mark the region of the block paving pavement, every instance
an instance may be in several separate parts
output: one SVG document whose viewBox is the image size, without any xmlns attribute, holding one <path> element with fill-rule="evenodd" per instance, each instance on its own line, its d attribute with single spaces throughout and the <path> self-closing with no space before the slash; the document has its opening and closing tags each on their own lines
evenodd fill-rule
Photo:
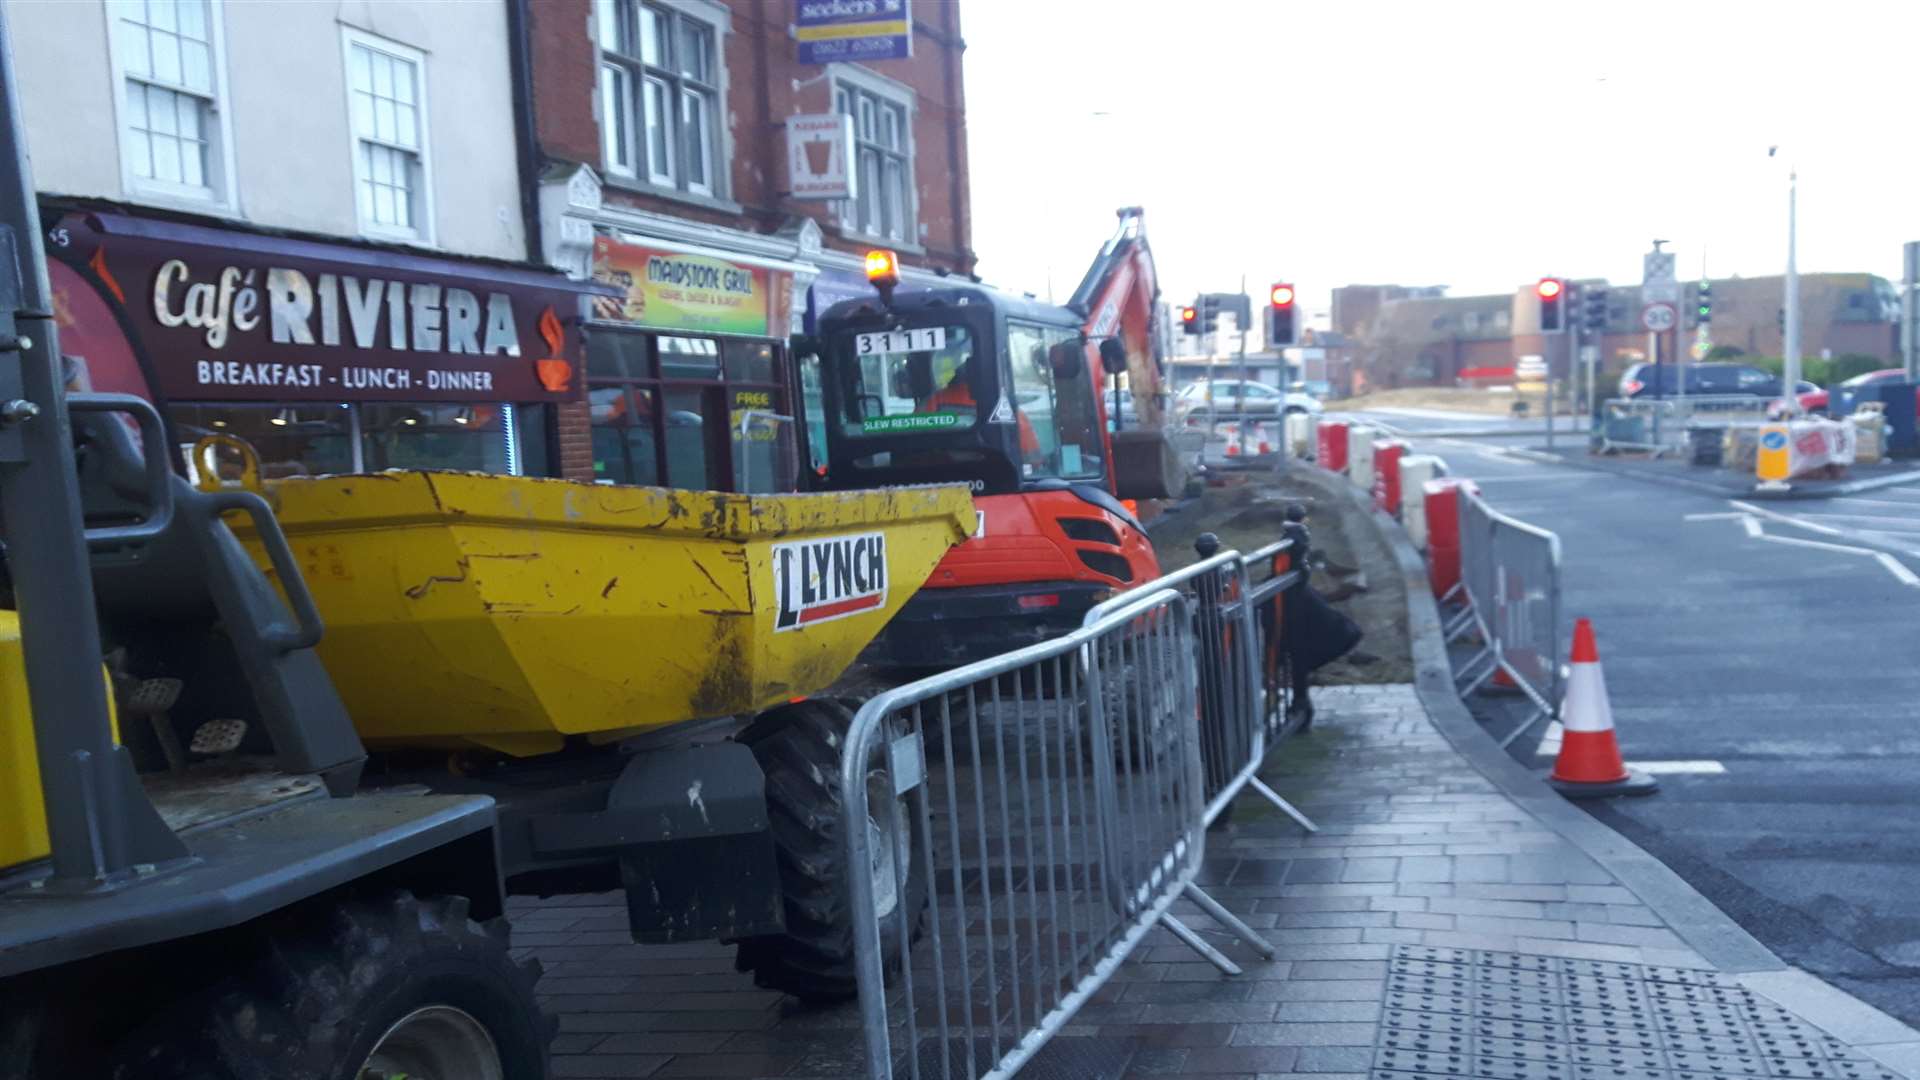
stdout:
<svg viewBox="0 0 1920 1080">
<path fill-rule="evenodd" d="M 1259 798 L 1242 796 L 1229 820 L 1209 834 L 1200 883 L 1277 946 L 1277 958 L 1266 961 L 1184 903 L 1175 910 L 1246 971 L 1226 978 L 1162 929 L 1152 932 L 1022 1075 L 1116 1079 L 1175 1076 L 1241 1080 L 1299 1074 L 1334 1080 L 1486 1077 L 1501 1080 L 1665 1080 L 1747 1075 L 1880 1080 L 1894 1075 L 1756 993 L 1715 983 L 1711 964 L 1603 867 L 1509 799 L 1459 755 L 1433 725 L 1410 685 L 1318 689 L 1316 727 L 1275 752 L 1262 776 L 1321 826 L 1309 835 Z M 544 961 L 543 1003 L 560 1017 L 553 1074 L 571 1078 L 863 1077 L 862 1029 L 855 1007 L 813 1008 L 756 987 L 732 966 L 732 949 L 710 943 L 646 947 L 630 942 L 622 898 L 610 895 L 512 903 L 516 951 Z M 1657 1030 L 1637 1057 L 1579 1059 L 1580 1037 L 1632 1040 L 1659 1026 L 1643 1009 L 1690 980 L 1727 999 L 1709 1003 L 1779 1024 L 1769 1033 L 1818 1040 L 1814 1055 L 1777 1065 L 1749 1025 L 1745 1042 L 1673 1043 L 1694 1056 L 1673 1057 Z M 1541 994 L 1514 1004 L 1492 990 L 1500 976 L 1476 977 L 1498 965 L 1531 973 Z M 1601 996 L 1623 1010 L 1611 1021 L 1590 1010 L 1569 1020 L 1568 989 Z M 1698 1018 L 1719 1035 L 1728 1019 Z"/>
</svg>

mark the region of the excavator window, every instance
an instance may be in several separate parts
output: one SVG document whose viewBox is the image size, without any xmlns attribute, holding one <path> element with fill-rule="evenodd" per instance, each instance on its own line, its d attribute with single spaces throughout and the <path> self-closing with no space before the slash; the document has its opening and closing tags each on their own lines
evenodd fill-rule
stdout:
<svg viewBox="0 0 1920 1080">
<path fill-rule="evenodd" d="M 897 435 L 919 431 L 961 430 L 973 427 L 979 418 L 971 380 L 975 352 L 972 332 L 966 326 L 956 325 L 858 335 L 851 363 L 844 366 L 838 426 L 845 436 Z"/>
<path fill-rule="evenodd" d="M 1078 334 L 1072 330 L 1010 322 L 1007 329 L 1012 378 L 1009 390 L 1012 407 L 1022 428 L 1023 458 L 1022 479 L 1092 480 L 1104 477 L 1103 446 L 1094 396 L 1096 389 L 1087 369 L 1063 376 L 1056 375 L 1048 357 L 1056 347 L 1078 348 Z"/>
</svg>

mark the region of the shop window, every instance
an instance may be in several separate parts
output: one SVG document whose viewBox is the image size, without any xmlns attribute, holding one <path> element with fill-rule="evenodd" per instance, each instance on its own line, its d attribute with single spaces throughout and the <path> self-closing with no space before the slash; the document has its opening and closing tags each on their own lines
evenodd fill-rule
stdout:
<svg viewBox="0 0 1920 1080">
<path fill-rule="evenodd" d="M 774 346 L 769 342 L 740 339 L 727 339 L 722 346 L 727 380 L 769 383 L 774 382 Z"/>
<path fill-rule="evenodd" d="M 199 466 L 192 453 L 198 441 L 210 436 L 225 436 L 241 440 L 253 448 L 265 479 L 357 472 L 358 462 L 352 412 L 349 406 L 325 403 L 295 407 L 275 405 L 173 405 L 169 410 L 183 466 L 190 477 L 198 474 Z M 220 450 L 215 456 L 224 477 L 239 479 L 239 454 Z"/>
<path fill-rule="evenodd" d="M 840 202 L 842 226 L 850 232 L 901 243 L 914 243 L 917 238 L 913 200 L 913 153 L 911 143 L 912 91 L 854 70 L 839 73 L 834 90 L 834 111 L 852 118 L 856 145 L 857 197 Z"/>
<path fill-rule="evenodd" d="M 720 350 L 718 342 L 710 338 L 698 338 L 663 335 L 658 340 L 661 376 L 666 379 L 683 378 L 706 380 L 718 379 L 720 372 Z"/>
<path fill-rule="evenodd" d="M 588 343 L 590 416 L 596 480 L 603 483 L 660 484 L 684 489 L 768 492 L 794 490 L 799 438 L 779 373 L 780 354 L 775 342 L 595 328 Z"/>
<path fill-rule="evenodd" d="M 218 0 L 114 0 L 110 7 L 114 32 L 112 51 L 120 76 L 122 169 L 129 189 L 148 195 L 219 204 L 231 204 L 225 149 L 226 133 L 221 108 L 224 78 Z"/>
<path fill-rule="evenodd" d="M 595 22 L 601 53 L 599 84 L 604 164 L 609 173 L 692 194 L 714 196 L 723 193 L 721 140 L 723 63 L 720 45 L 724 16 L 717 6 L 634 0 L 597 0 Z"/>
<path fill-rule="evenodd" d="M 653 374 L 648 358 L 648 337 L 644 335 L 608 332 L 597 332 L 588 336 L 587 369 L 590 377 L 599 376 L 622 378 L 648 378 Z"/>
<path fill-rule="evenodd" d="M 497 405 L 448 405 L 374 404 L 359 406 L 365 472 L 392 469 L 445 469 L 504 474 L 509 472 L 509 455 L 505 409 Z"/>
<path fill-rule="evenodd" d="M 675 488 L 701 490 L 715 487 L 710 478 L 707 428 L 704 391 L 696 389 L 672 389 L 663 394 L 665 439 L 666 483 Z"/>
<path fill-rule="evenodd" d="M 661 484 L 660 459 L 654 419 L 657 414 L 655 392 L 651 389 L 614 386 L 591 389 L 589 394 L 595 481 L 620 484 L 653 485 Z"/>
<path fill-rule="evenodd" d="M 262 405 L 224 404 L 174 404 L 167 409 L 189 477 L 198 472 L 193 447 L 206 436 L 225 435 L 245 441 L 259 458 L 264 479 L 403 469 L 459 470 L 508 475 L 547 475 L 545 408 L 488 403 L 466 404 L 418 403 Z M 221 452 L 222 469 L 239 464 L 238 454 Z"/>
<path fill-rule="evenodd" d="M 349 29 L 344 31 L 356 198 L 360 228 L 364 233 L 406 239 L 432 240 L 426 131 L 424 55 L 415 50 Z"/>
</svg>

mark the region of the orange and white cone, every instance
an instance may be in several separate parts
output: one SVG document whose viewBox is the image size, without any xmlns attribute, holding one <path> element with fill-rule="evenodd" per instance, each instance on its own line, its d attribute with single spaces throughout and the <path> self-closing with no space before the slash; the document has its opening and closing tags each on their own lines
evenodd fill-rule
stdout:
<svg viewBox="0 0 1920 1080">
<path fill-rule="evenodd" d="M 1633 772 L 1625 766 L 1616 739 L 1610 702 L 1599 660 L 1593 629 L 1589 619 L 1577 619 L 1571 656 L 1571 671 L 1561 708 L 1562 745 L 1548 782 L 1569 798 L 1588 798 L 1627 794 L 1649 794 L 1657 788 L 1657 779 L 1647 774 Z"/>
</svg>

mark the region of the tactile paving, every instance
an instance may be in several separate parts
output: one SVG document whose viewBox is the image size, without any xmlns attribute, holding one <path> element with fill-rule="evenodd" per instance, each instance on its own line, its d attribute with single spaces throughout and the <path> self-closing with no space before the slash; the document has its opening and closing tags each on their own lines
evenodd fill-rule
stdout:
<svg viewBox="0 0 1920 1080">
<path fill-rule="evenodd" d="M 1371 1080 L 1900 1080 L 1893 1074 L 1785 1010 L 1713 971 L 1464 949 L 1398 945 L 1392 957 Z"/>
</svg>

